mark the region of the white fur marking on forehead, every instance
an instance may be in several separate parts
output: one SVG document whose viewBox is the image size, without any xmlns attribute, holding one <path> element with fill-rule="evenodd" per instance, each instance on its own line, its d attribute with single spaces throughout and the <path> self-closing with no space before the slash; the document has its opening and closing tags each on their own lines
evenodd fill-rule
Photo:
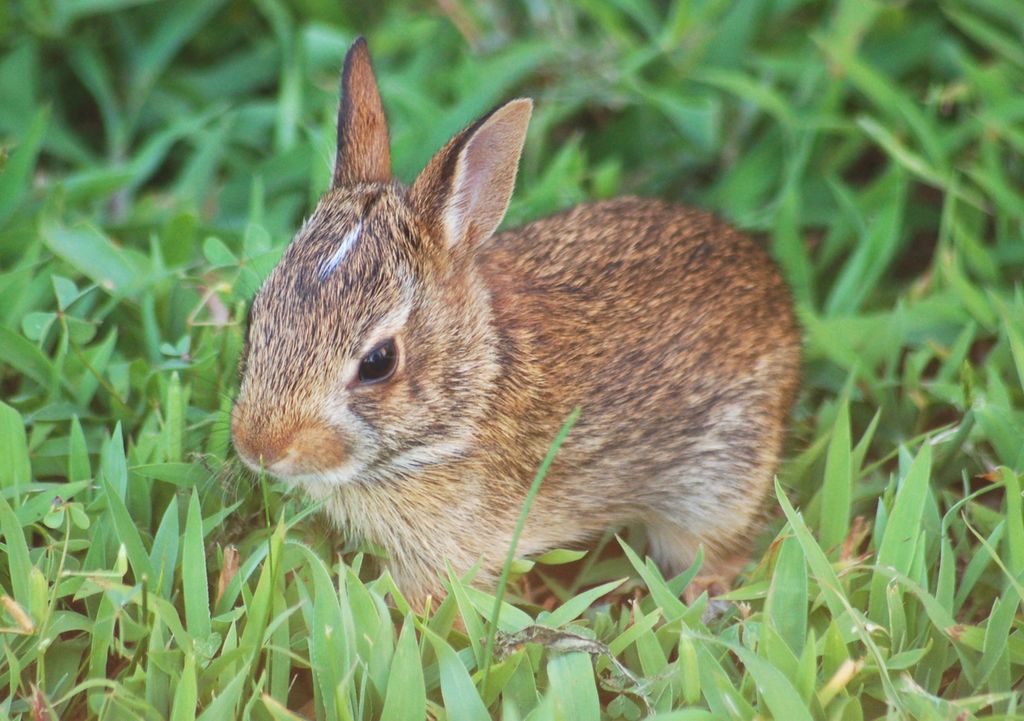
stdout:
<svg viewBox="0 0 1024 721">
<path fill-rule="evenodd" d="M 321 280 L 325 280 L 336 268 L 352 248 L 360 235 L 362 227 L 362 221 L 359 221 L 355 226 L 343 239 L 339 246 L 332 256 L 321 266 L 320 273 Z"/>
</svg>

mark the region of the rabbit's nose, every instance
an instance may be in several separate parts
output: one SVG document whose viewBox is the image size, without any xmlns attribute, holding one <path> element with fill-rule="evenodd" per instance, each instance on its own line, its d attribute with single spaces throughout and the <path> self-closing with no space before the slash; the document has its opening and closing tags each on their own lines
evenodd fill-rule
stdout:
<svg viewBox="0 0 1024 721">
<path fill-rule="evenodd" d="M 244 461 L 253 469 L 262 469 L 279 476 L 286 477 L 318 471 L 327 471 L 343 464 L 349 455 L 346 442 L 335 430 L 325 424 L 309 423 L 287 425 L 277 424 L 273 427 L 265 427 L 254 433 L 244 422 L 239 422 L 237 414 L 233 420 L 232 431 L 235 447 Z"/>
<path fill-rule="evenodd" d="M 236 406 L 232 419 L 232 439 L 237 452 L 245 463 L 255 469 L 269 469 L 285 455 L 292 441 L 293 433 L 289 431 L 272 430 L 261 424 L 255 427 Z"/>
<path fill-rule="evenodd" d="M 280 460 L 288 454 L 288 447 L 280 444 L 274 445 L 266 444 L 255 455 L 256 464 L 262 468 L 268 470 L 272 470 L 275 465 Z"/>
</svg>

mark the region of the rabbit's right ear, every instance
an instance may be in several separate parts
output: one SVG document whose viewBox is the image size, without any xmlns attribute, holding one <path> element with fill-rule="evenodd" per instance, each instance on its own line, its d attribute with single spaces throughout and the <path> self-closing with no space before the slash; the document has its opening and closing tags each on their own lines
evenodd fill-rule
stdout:
<svg viewBox="0 0 1024 721">
<path fill-rule="evenodd" d="M 413 184 L 409 197 L 419 214 L 443 241 L 448 249 L 472 249 L 489 238 L 503 219 L 511 197 L 532 108 L 531 99 L 520 98 L 500 106 L 454 137 L 431 160 Z"/>
<path fill-rule="evenodd" d="M 365 39 L 359 36 L 346 54 L 341 83 L 341 96 L 337 127 L 337 148 L 332 189 L 362 183 L 391 182 L 391 166 L 388 127 Z"/>
</svg>

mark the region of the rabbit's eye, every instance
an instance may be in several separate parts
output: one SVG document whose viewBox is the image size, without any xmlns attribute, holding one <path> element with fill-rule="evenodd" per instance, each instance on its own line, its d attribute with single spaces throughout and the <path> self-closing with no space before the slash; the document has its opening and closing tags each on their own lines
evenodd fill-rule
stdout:
<svg viewBox="0 0 1024 721">
<path fill-rule="evenodd" d="M 358 378 L 360 383 L 369 384 L 386 380 L 394 373 L 398 359 L 398 352 L 394 339 L 386 339 L 363 357 L 359 365 Z"/>
</svg>

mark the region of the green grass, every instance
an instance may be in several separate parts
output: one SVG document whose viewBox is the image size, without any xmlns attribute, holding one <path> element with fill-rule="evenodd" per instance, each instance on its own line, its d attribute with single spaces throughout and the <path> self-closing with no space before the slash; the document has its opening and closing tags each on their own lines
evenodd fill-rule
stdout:
<svg viewBox="0 0 1024 721">
<path fill-rule="evenodd" d="M 207 0 L 11 0 L 0 12 L 0 719 L 295 719 L 300 711 L 332 719 L 631 719 L 699 720 L 1022 719 L 1024 680 L 1024 389 L 1024 8 L 1004 0 L 727 2 L 670 0 L 403 3 Z M 643 533 L 630 528 L 585 555 L 562 551 L 516 566 L 494 640 L 488 638 L 496 599 L 459 579 L 429 618 L 408 606 L 369 549 L 339 545 L 317 512 L 267 479 L 254 479 L 233 459 L 227 423 L 247 302 L 330 177 L 339 62 L 356 33 L 368 35 L 391 122 L 397 175 L 408 181 L 450 134 L 502 99 L 529 94 L 537 103 L 509 225 L 591 198 L 638 192 L 708 207 L 767 240 L 792 285 L 806 333 L 803 383 L 767 528 L 724 616 L 704 624 L 705 598 L 690 607 L 677 599 L 687 577 L 666 579 L 642 556 Z"/>
</svg>

